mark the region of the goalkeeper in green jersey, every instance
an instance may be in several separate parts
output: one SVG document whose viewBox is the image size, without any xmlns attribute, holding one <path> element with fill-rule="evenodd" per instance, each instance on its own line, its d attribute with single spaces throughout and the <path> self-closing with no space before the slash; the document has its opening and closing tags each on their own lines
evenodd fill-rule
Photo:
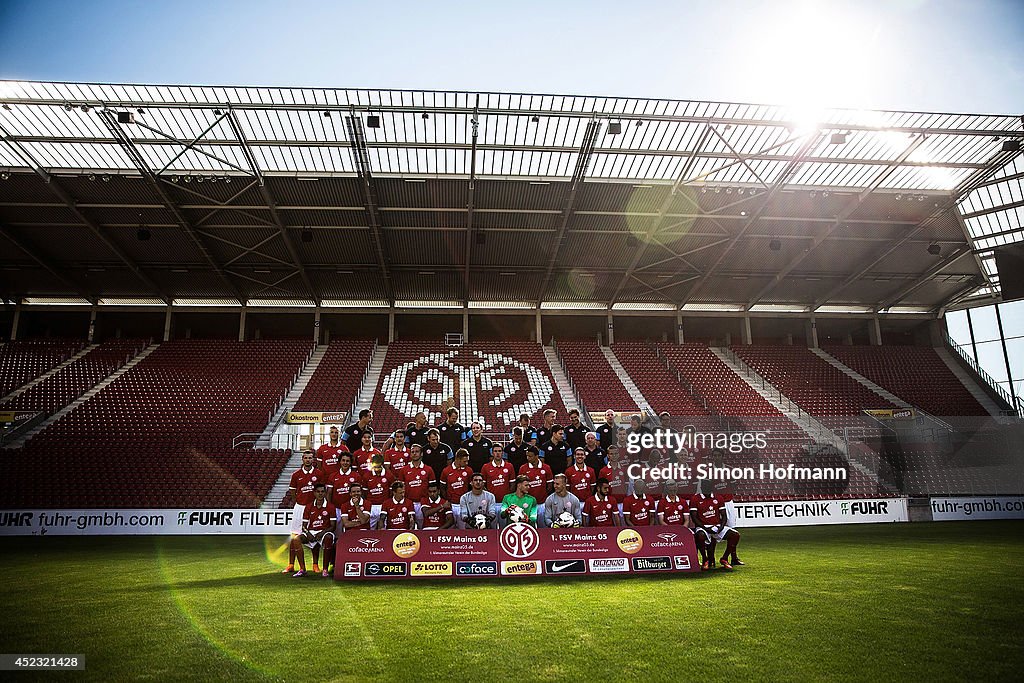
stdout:
<svg viewBox="0 0 1024 683">
<path fill-rule="evenodd" d="M 513 523 L 526 523 L 536 527 L 537 523 L 537 500 L 528 493 L 529 487 L 529 478 L 524 475 L 520 475 L 515 479 L 515 491 L 504 496 L 501 507 L 501 518 L 506 520 L 506 524 Z"/>
</svg>

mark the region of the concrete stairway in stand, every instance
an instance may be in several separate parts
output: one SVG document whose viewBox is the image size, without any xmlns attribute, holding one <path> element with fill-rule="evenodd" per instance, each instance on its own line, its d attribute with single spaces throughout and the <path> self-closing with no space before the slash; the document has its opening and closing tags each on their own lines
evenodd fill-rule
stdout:
<svg viewBox="0 0 1024 683">
<path fill-rule="evenodd" d="M 581 403 L 572 384 L 568 377 L 554 348 L 550 346 L 543 346 L 544 354 L 551 374 L 555 381 L 555 389 L 559 394 L 567 410 L 579 410 L 582 414 Z"/>
<path fill-rule="evenodd" d="M 41 382 L 81 358 L 92 350 L 98 347 L 98 343 L 87 346 L 80 351 L 36 378 L 28 382 L 1 399 L 0 404 L 14 398 L 23 393 L 35 385 Z"/>
<path fill-rule="evenodd" d="M 600 345 L 600 349 L 619 379 L 623 386 L 640 409 L 646 412 L 649 417 L 653 419 L 657 419 L 656 412 L 633 381 L 622 365 L 610 347 Z"/>
<path fill-rule="evenodd" d="M 116 379 L 136 365 L 158 348 L 159 344 L 152 344 L 144 349 L 137 355 L 106 378 L 98 383 L 75 400 L 42 422 L 23 436 L 10 442 L 3 447 L 6 449 L 19 448 L 39 433 L 94 396 Z"/>
<path fill-rule="evenodd" d="M 311 353 L 285 398 L 256 441 L 254 447 L 260 449 L 271 448 L 272 437 L 277 428 L 288 413 L 294 406 L 302 394 L 326 353 L 328 345 L 318 345 Z"/>
</svg>

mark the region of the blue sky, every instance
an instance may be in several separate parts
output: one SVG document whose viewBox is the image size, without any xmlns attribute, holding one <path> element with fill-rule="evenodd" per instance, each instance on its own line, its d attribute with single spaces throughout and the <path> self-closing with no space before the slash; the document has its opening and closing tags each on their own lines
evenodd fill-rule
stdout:
<svg viewBox="0 0 1024 683">
<path fill-rule="evenodd" d="M 654 2 L 315 2 L 311 1 L 179 2 L 32 0 L 0 0 L 0 78 L 113 82 L 279 85 L 486 90 L 621 95 L 871 108 L 1008 113 L 1024 112 L 1024 3 L 1020 0 L 865 0 L 855 1 L 741 0 Z"/>
</svg>

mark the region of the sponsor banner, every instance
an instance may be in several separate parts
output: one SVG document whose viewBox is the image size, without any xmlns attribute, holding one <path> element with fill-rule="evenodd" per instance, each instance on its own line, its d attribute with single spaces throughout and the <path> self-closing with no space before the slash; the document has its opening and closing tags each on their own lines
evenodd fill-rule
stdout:
<svg viewBox="0 0 1024 683">
<path fill-rule="evenodd" d="M 21 423 L 30 419 L 39 414 L 39 411 L 0 411 L 0 424 Z"/>
<path fill-rule="evenodd" d="M 617 425 L 622 425 L 628 428 L 630 424 L 630 420 L 633 415 L 637 414 L 641 416 L 642 421 L 648 419 L 648 414 L 646 410 L 635 410 L 615 411 L 615 421 Z M 605 423 L 605 411 L 589 411 L 592 423 L 597 427 Z"/>
<path fill-rule="evenodd" d="M 906 498 L 866 499 L 764 502 L 735 502 L 737 527 L 755 527 L 892 522 L 908 522 L 909 518 Z"/>
<path fill-rule="evenodd" d="M 253 535 L 289 535 L 293 509 L 61 509 L 56 510 L 0 510 L 0 536 L 37 535 L 194 535 L 220 534 Z"/>
<path fill-rule="evenodd" d="M 404 532 L 396 550 L 390 547 L 395 532 L 348 532 L 341 535 L 352 540 L 353 561 L 371 554 L 383 559 L 451 562 L 490 562 L 530 558 L 541 548 L 545 559 L 570 559 L 609 556 L 684 555 L 689 551 L 681 550 L 683 536 L 669 527 L 545 529 L 526 531 L 510 526 L 501 532 L 502 558 L 494 554 L 499 532 L 491 530 L 457 530 Z M 289 535 L 293 509 L 13 509 L 0 511 L 0 536 L 55 535 L 194 535 L 217 534 L 252 535 Z M 745 527 L 909 521 L 906 499 L 865 499 L 851 500 L 735 503 L 738 526 Z M 983 519 L 1023 517 L 1021 496 L 972 498 L 932 498 L 933 518 L 937 520 L 956 519 Z M 386 539 L 389 548 L 380 545 Z M 473 572 L 466 575 L 487 575 Z"/>
<path fill-rule="evenodd" d="M 881 419 L 909 420 L 915 418 L 917 412 L 912 408 L 897 408 L 895 409 L 872 409 L 864 410 L 865 414 Z"/>
<path fill-rule="evenodd" d="M 294 411 L 289 411 L 286 416 L 286 424 L 316 424 L 320 423 L 339 424 L 344 424 L 346 416 L 346 412 Z"/>
<path fill-rule="evenodd" d="M 395 576 L 414 578 L 429 577 L 471 578 L 476 577 L 558 575 L 581 575 L 602 573 L 699 572 L 692 532 L 681 527 L 536 529 L 524 524 L 513 524 L 501 530 L 350 531 L 338 537 L 335 578 L 341 580 L 380 578 Z M 408 566 L 406 574 L 380 568 L 390 564 Z M 378 570 L 370 571 L 370 564 L 376 565 Z"/>
<path fill-rule="evenodd" d="M 933 521 L 987 520 L 996 519 L 1024 519 L 1024 496 L 982 496 L 980 497 L 934 497 L 930 499 L 930 504 Z"/>
</svg>

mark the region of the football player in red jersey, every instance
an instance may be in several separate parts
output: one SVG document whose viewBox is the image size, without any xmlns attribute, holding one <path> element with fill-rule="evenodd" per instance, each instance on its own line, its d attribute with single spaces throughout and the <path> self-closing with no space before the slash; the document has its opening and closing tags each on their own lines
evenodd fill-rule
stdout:
<svg viewBox="0 0 1024 683">
<path fill-rule="evenodd" d="M 574 457 L 574 464 L 566 469 L 565 473 L 570 485 L 568 489 L 582 501 L 586 501 L 593 493 L 597 477 L 593 469 L 586 465 L 587 454 L 584 447 L 575 448 Z"/>
<path fill-rule="evenodd" d="M 361 484 L 357 483 L 352 483 L 349 490 L 349 499 L 345 505 L 341 515 L 343 528 L 347 530 L 355 529 L 366 530 L 370 530 L 370 524 L 371 516 L 369 503 L 363 498 L 363 488 Z"/>
<path fill-rule="evenodd" d="M 719 562 L 724 569 L 732 569 L 729 559 L 734 555 L 741 535 L 726 524 L 725 505 L 710 493 L 712 487 L 710 481 L 701 481 L 699 492 L 690 499 L 690 517 L 694 527 L 694 536 L 703 559 L 702 569 L 714 568 L 716 543 L 724 539 L 727 543 L 727 548 Z"/>
<path fill-rule="evenodd" d="M 460 448 L 456 451 L 453 463 L 445 467 L 441 474 L 440 481 L 445 497 L 451 505 L 457 528 L 461 529 L 465 528 L 461 514 L 460 501 L 462 496 L 469 490 L 471 477 L 473 473 L 472 469 L 468 467 L 469 454 L 466 449 Z"/>
<path fill-rule="evenodd" d="M 391 485 L 391 497 L 383 503 L 382 512 L 378 522 L 378 528 L 395 530 L 400 529 L 414 529 L 415 510 L 412 501 L 408 500 L 405 494 L 405 484 L 401 481 L 394 481 Z"/>
<path fill-rule="evenodd" d="M 325 482 L 319 481 L 314 484 L 314 499 L 304 509 L 301 533 L 292 539 L 292 545 L 299 561 L 300 569 L 292 575 L 298 579 L 306 574 L 303 546 L 310 547 L 312 554 L 314 573 L 320 573 L 320 568 L 318 563 L 321 545 L 323 547 L 324 563 L 322 576 L 329 577 L 329 567 L 333 559 L 336 523 L 336 513 L 335 506 L 327 500 Z"/>
<path fill-rule="evenodd" d="M 737 526 L 737 517 L 733 491 L 737 481 L 733 479 L 715 479 L 713 483 L 712 495 L 725 505 L 725 523 L 731 528 L 735 530 Z M 711 456 L 713 464 L 716 468 L 726 469 L 724 449 L 712 449 Z M 732 566 L 741 566 L 745 564 L 738 557 L 734 550 L 730 558 Z"/>
<path fill-rule="evenodd" d="M 689 501 L 678 495 L 678 485 L 676 481 L 669 479 L 664 482 L 664 488 L 665 494 L 658 503 L 658 519 L 660 525 L 679 525 L 686 526 L 689 519 Z"/>
<path fill-rule="evenodd" d="M 389 494 L 391 484 L 394 480 L 394 475 L 384 468 L 382 455 L 378 454 L 374 456 L 370 462 L 370 469 L 363 473 L 363 483 L 366 490 L 366 496 L 371 507 L 371 528 L 377 528 L 378 519 L 384 502 Z"/>
<path fill-rule="evenodd" d="M 619 526 L 617 501 L 610 494 L 610 482 L 605 478 L 598 478 L 596 492 L 584 502 L 583 513 L 583 520 L 584 526 L 603 527 Z"/>
<path fill-rule="evenodd" d="M 390 446 L 383 453 L 386 466 L 390 467 L 391 471 L 397 476 L 406 465 L 410 456 L 409 450 L 405 443 L 405 433 L 403 429 L 397 429 L 389 440 Z"/>
<path fill-rule="evenodd" d="M 646 494 L 646 482 L 642 479 L 635 479 L 633 483 L 633 494 L 627 496 L 623 503 L 623 518 L 626 526 L 645 526 L 654 525 L 656 521 L 656 501 Z"/>
<path fill-rule="evenodd" d="M 496 501 L 495 508 L 492 512 L 496 519 L 500 513 L 500 502 L 507 494 L 512 492 L 512 486 L 516 474 L 512 464 L 503 458 L 503 448 L 501 444 L 493 443 L 491 450 L 491 460 L 482 466 L 482 472 L 487 488 L 494 496 Z"/>
<path fill-rule="evenodd" d="M 302 533 L 302 527 L 305 508 L 314 498 L 314 488 L 317 483 L 322 481 L 326 483 L 322 471 L 315 467 L 315 457 L 312 450 L 307 449 L 302 452 L 302 463 L 301 468 L 292 473 L 288 490 L 283 501 L 286 505 L 288 500 L 294 500 L 293 513 L 290 529 L 292 541 Z M 296 555 L 294 543 L 289 542 L 289 561 L 287 566 L 281 573 L 292 573 L 294 569 L 294 563 Z"/>
<path fill-rule="evenodd" d="M 610 486 L 610 493 L 618 503 L 618 512 L 622 514 L 622 505 L 627 494 L 629 485 L 629 478 L 625 463 L 620 458 L 620 449 L 615 445 L 608 447 L 608 464 L 598 473 L 598 477 L 607 479 Z"/>
<path fill-rule="evenodd" d="M 423 517 L 421 512 L 422 500 L 426 495 L 429 482 L 437 479 L 431 467 L 422 462 L 422 446 L 418 443 L 413 443 L 409 448 L 410 459 L 406 467 L 397 473 L 398 480 L 406 484 L 406 497 L 414 503 L 416 522 L 418 526 L 422 526 Z"/>
<path fill-rule="evenodd" d="M 339 461 L 341 453 L 349 453 L 348 448 L 340 438 L 340 433 L 337 426 L 331 426 L 329 433 L 329 442 L 321 445 L 316 452 L 316 466 L 322 471 L 329 481 L 331 477 L 339 468 Z"/>
<path fill-rule="evenodd" d="M 346 451 L 339 456 L 339 470 L 329 478 L 327 484 L 327 496 L 340 512 L 349 499 L 349 489 L 352 483 L 362 484 L 362 473 L 351 466 L 351 454 Z"/>
<path fill-rule="evenodd" d="M 440 491 L 440 485 L 436 480 L 431 480 L 428 486 L 427 495 L 421 503 L 422 529 L 447 529 L 453 527 L 455 523 L 451 503 L 442 497 Z"/>
<path fill-rule="evenodd" d="M 357 468 L 363 470 L 370 470 L 370 462 L 374 456 L 381 456 L 383 462 L 387 463 L 383 459 L 383 453 L 373 445 L 372 441 L 373 437 L 373 431 L 367 430 L 362 433 L 362 446 L 353 453 L 353 459 Z"/>
<path fill-rule="evenodd" d="M 537 528 L 548 526 L 545 518 L 543 505 L 548 495 L 553 489 L 553 474 L 551 469 L 547 464 L 540 461 L 538 449 L 530 445 L 527 449 L 527 462 L 520 468 L 519 475 L 527 477 L 529 481 L 528 494 L 537 500 Z"/>
</svg>

